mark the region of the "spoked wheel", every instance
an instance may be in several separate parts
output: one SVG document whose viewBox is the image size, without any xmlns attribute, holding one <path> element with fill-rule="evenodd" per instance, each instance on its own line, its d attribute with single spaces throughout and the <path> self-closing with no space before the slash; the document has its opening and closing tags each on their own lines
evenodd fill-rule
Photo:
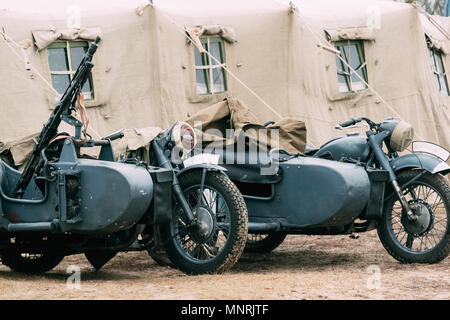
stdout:
<svg viewBox="0 0 450 320">
<path fill-rule="evenodd" d="M 34 254 L 23 252 L 24 253 L 14 252 L 5 252 L 1 254 L 1 260 L 4 265 L 17 272 L 29 274 L 41 274 L 51 270 L 59 264 L 63 259 L 65 255 L 45 253 L 41 254 Z M 16 239 L 16 243 L 23 240 Z"/>
<path fill-rule="evenodd" d="M 229 269 L 237 262 L 243 251 L 246 243 L 248 222 L 246 205 L 242 196 L 238 189 L 225 175 L 215 172 L 208 172 L 205 178 L 202 193 L 201 184 L 202 173 L 197 171 L 186 174 L 180 178 L 180 185 L 194 215 L 198 222 L 197 226 L 189 226 L 183 210 L 176 203 L 173 213 L 173 219 L 168 231 L 167 253 L 170 259 L 177 268 L 188 274 L 220 273 Z"/>
<path fill-rule="evenodd" d="M 247 239 L 246 246 L 244 251 L 251 253 L 267 253 L 272 251 L 282 244 L 288 234 L 285 232 L 273 232 L 266 234 L 249 234 Z"/>
<path fill-rule="evenodd" d="M 403 192 L 414 214 L 414 219 L 408 218 L 397 197 L 392 197 L 385 205 L 383 217 L 378 226 L 378 232 L 380 240 L 389 253 L 396 259 L 404 263 L 436 263 L 446 258 L 450 250 L 450 187 L 446 179 L 438 174 L 425 174 L 404 189 Z M 418 171 L 407 171 L 398 176 L 399 185 L 405 184 L 417 175 Z"/>
</svg>

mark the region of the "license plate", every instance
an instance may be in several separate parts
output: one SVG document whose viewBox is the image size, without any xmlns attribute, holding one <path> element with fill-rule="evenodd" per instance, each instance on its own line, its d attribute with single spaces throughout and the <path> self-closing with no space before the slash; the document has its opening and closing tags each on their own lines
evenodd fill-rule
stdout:
<svg viewBox="0 0 450 320">
<path fill-rule="evenodd" d="M 201 154 L 193 156 L 183 161 L 184 167 L 187 167 L 200 164 L 207 164 L 218 165 L 220 156 L 221 155 L 203 153 L 205 154 Z"/>
</svg>

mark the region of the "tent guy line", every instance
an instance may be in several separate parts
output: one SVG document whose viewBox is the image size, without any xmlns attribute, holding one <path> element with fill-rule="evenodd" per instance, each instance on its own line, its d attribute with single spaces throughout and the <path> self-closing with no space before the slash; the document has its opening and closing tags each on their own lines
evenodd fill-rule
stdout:
<svg viewBox="0 0 450 320">
<path fill-rule="evenodd" d="M 450 39 L 450 35 L 441 24 L 437 21 L 427 12 L 419 5 L 415 2 L 414 2 L 410 4 L 419 11 L 435 26 L 437 30 L 443 34 L 449 41 Z"/>
<path fill-rule="evenodd" d="M 330 50 L 329 47 L 333 45 L 318 35 L 298 12 L 298 9 L 292 9 L 292 7 L 295 7 L 295 4 L 291 1 L 288 6 L 291 8 L 291 11 L 294 14 L 299 18 L 306 28 L 314 37 L 318 42 L 317 46 L 331 53 L 335 54 L 336 57 L 339 58 L 342 63 L 351 70 L 352 73 L 356 76 L 366 85 L 368 89 L 372 91 L 380 100 L 383 103 L 400 119 L 403 117 L 396 111 L 394 107 L 389 104 L 365 79 L 359 75 L 351 65 L 340 56 L 340 51 L 336 50 Z M 424 138 L 416 134 L 417 138 L 422 139 Z"/>
<path fill-rule="evenodd" d="M 11 45 L 11 43 L 18 48 L 23 51 L 27 50 L 26 49 L 23 45 L 21 45 L 8 36 L 4 30 L 4 28 L 3 27 L 1 31 L 0 29 L 0 34 L 2 35 L 5 42 L 8 47 L 11 51 L 19 60 L 23 59 L 14 49 Z M 39 73 L 37 69 L 32 66 L 31 63 L 27 62 L 26 64 L 28 68 L 34 72 L 47 86 L 54 94 L 59 95 L 59 94 L 47 80 Z"/>
<path fill-rule="evenodd" d="M 182 26 L 175 22 L 169 15 L 164 12 L 162 12 L 165 16 L 172 24 L 176 26 L 179 31 L 190 41 L 196 46 L 197 46 L 200 52 L 204 52 L 213 60 L 219 64 L 223 64 L 217 59 L 207 50 L 202 47 L 198 47 L 199 46 L 198 42 L 193 39 L 191 34 Z M 284 117 L 278 112 L 263 99 L 240 79 L 231 71 L 225 66 L 221 67 L 254 96 L 266 107 L 274 114 L 280 119 Z M 157 5 L 152 5 L 155 6 Z"/>
<path fill-rule="evenodd" d="M 26 50 L 25 46 L 21 45 L 8 36 L 4 30 L 4 28 L 3 27 L 1 31 L 0 29 L 0 35 L 2 35 L 5 42 L 8 47 L 16 57 L 20 60 L 23 58 L 17 53 L 13 48 L 10 43 L 14 44 L 14 46 L 15 46 L 21 50 Z M 30 62 L 26 63 L 28 69 L 33 71 L 51 90 L 55 95 L 59 96 L 59 92 L 56 91 L 53 87 L 40 73 L 37 69 L 32 66 Z M 102 137 L 96 130 L 91 127 L 89 131 L 95 134 L 98 138 Z M 78 115 L 78 113 L 76 110 L 76 115 Z M 81 113 L 80 116 L 82 116 Z"/>
</svg>

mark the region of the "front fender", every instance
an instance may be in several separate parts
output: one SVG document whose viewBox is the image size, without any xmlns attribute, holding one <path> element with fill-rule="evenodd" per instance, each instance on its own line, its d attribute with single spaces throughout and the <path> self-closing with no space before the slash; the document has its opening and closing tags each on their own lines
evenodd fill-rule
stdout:
<svg viewBox="0 0 450 320">
<path fill-rule="evenodd" d="M 221 166 L 213 164 L 203 163 L 205 164 L 198 164 L 186 167 L 181 170 L 177 173 L 177 177 L 179 177 L 189 172 L 200 169 L 205 169 L 208 171 L 218 171 L 223 172 L 227 171 L 227 169 Z"/>
<path fill-rule="evenodd" d="M 410 169 L 417 168 L 426 170 L 432 174 L 439 173 L 445 175 L 450 172 L 450 167 L 449 165 L 433 155 L 420 153 L 413 153 L 407 155 L 401 156 L 391 161 L 390 163 L 395 173 L 396 172 L 403 171 L 406 169 Z"/>
</svg>

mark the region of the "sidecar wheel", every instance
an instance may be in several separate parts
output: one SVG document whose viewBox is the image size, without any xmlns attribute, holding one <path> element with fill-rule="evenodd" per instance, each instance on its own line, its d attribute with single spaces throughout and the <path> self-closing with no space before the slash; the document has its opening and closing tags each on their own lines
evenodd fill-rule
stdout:
<svg viewBox="0 0 450 320">
<path fill-rule="evenodd" d="M 197 227 L 188 227 L 186 218 L 183 211 L 177 203 L 174 207 L 172 222 L 167 229 L 167 241 L 166 248 L 168 257 L 177 268 L 188 274 L 221 273 L 227 271 L 235 264 L 243 252 L 247 237 L 248 225 L 247 208 L 242 195 L 232 181 L 222 174 L 217 172 L 208 172 L 205 178 L 203 193 L 202 197 L 200 197 L 200 190 L 202 174 L 194 171 L 180 177 L 179 182 L 184 194 L 196 217 L 201 224 Z M 200 205 L 200 198 L 203 200 Z"/>
<path fill-rule="evenodd" d="M 17 253 L 3 253 L 1 256 L 1 260 L 4 265 L 8 267 L 14 271 L 27 274 L 34 274 L 32 275 L 42 274 L 52 269 L 58 265 L 63 259 L 65 255 L 47 254 L 39 254 Z"/>
<path fill-rule="evenodd" d="M 272 251 L 282 244 L 288 234 L 285 232 L 272 232 L 274 233 L 262 234 L 249 234 L 247 239 L 246 246 L 244 252 L 253 253 L 268 253 Z"/>
<path fill-rule="evenodd" d="M 383 245 L 390 255 L 402 263 L 425 263 L 430 264 L 439 262 L 448 256 L 450 249 L 450 187 L 446 179 L 438 174 L 425 174 L 405 188 L 403 192 L 407 200 L 413 209 L 413 213 L 419 217 L 414 222 L 408 219 L 397 197 L 393 197 L 385 203 L 383 218 L 378 224 L 378 235 Z M 407 171 L 398 176 L 399 185 L 405 184 L 417 175 L 419 171 Z"/>
</svg>

